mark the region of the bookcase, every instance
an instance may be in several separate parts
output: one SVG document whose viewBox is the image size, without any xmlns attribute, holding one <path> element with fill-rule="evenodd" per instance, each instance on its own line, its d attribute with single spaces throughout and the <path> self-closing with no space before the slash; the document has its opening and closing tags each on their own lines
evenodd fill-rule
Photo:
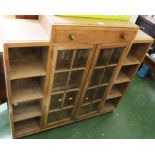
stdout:
<svg viewBox="0 0 155 155">
<path fill-rule="evenodd" d="M 115 109 L 127 89 L 128 86 L 134 77 L 139 67 L 152 43 L 152 38 L 139 31 L 136 25 L 126 22 L 89 19 L 85 19 L 69 17 L 40 16 L 38 21 L 32 20 L 13 19 L 4 21 L 2 28 L 2 33 L 4 49 L 4 60 L 9 110 L 11 129 L 13 138 L 17 138 L 49 129 L 84 119 L 109 112 Z"/>
</svg>

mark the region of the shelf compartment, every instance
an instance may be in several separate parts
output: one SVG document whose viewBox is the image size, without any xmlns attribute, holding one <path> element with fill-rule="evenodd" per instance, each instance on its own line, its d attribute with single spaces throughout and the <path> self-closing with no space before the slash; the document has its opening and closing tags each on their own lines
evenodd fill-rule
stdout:
<svg viewBox="0 0 155 155">
<path fill-rule="evenodd" d="M 14 127 L 15 133 L 15 137 L 23 136 L 30 133 L 37 131 L 41 129 L 40 126 L 40 117 L 35 117 L 37 118 L 33 118 L 26 120 L 18 122 L 15 122 Z"/>
<path fill-rule="evenodd" d="M 107 99 L 111 99 L 121 97 L 124 93 L 126 90 L 129 83 L 130 82 L 125 82 L 127 83 L 115 84 L 114 84 L 111 90 L 111 91 L 108 96 Z"/>
<path fill-rule="evenodd" d="M 138 44 L 140 43 L 136 43 L 134 44 L 133 44 L 130 50 L 126 60 L 124 64 L 125 65 L 129 65 L 140 64 L 140 61 L 141 63 L 143 59 L 145 55 L 144 55 L 145 53 L 141 51 L 145 51 L 148 50 L 148 49 L 150 45 L 149 43 L 144 43 Z"/>
<path fill-rule="evenodd" d="M 120 101 L 121 97 L 116 98 L 107 100 L 106 101 L 104 105 L 106 106 L 110 106 L 117 107 L 117 106 Z M 104 106 L 103 107 L 104 109 Z"/>
<path fill-rule="evenodd" d="M 19 103 L 20 102 L 28 101 L 32 100 L 39 99 L 43 98 L 42 88 L 44 84 L 44 78 L 29 78 L 27 79 L 14 80 L 11 82 L 12 88 L 12 103 L 15 104 Z"/>
<path fill-rule="evenodd" d="M 14 118 L 14 122 L 15 122 L 28 119 L 33 118 L 39 116 L 41 116 L 41 100 L 35 100 L 37 101 L 32 101 L 24 103 L 23 103 L 16 105 L 13 106 Z"/>
<path fill-rule="evenodd" d="M 40 76 L 45 76 L 46 74 L 47 59 L 48 53 L 48 47 L 21 47 L 19 48 L 9 48 L 9 53 L 10 71 L 10 78 L 11 80 L 24 78 Z"/>
<path fill-rule="evenodd" d="M 121 70 L 115 82 L 116 83 L 120 83 L 129 82 L 130 80 L 130 78 L 122 71 Z"/>
</svg>

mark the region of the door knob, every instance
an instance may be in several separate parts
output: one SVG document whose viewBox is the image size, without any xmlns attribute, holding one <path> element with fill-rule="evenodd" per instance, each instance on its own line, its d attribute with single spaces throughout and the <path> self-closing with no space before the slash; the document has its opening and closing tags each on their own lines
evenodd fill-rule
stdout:
<svg viewBox="0 0 155 155">
<path fill-rule="evenodd" d="M 76 34 L 70 34 L 69 37 L 70 40 L 75 40 L 76 38 Z"/>
<path fill-rule="evenodd" d="M 127 35 L 124 34 L 120 36 L 122 38 L 120 39 L 127 40 L 128 39 Z"/>
</svg>

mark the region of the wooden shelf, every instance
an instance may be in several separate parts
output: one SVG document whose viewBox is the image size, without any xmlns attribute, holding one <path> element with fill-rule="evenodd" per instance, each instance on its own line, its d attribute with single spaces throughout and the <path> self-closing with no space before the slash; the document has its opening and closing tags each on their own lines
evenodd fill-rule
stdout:
<svg viewBox="0 0 155 155">
<path fill-rule="evenodd" d="M 125 61 L 124 65 L 127 65 L 125 66 L 130 65 L 140 64 L 140 62 L 135 56 L 131 55 L 129 55 Z"/>
<path fill-rule="evenodd" d="M 130 80 L 130 78 L 122 71 L 121 70 L 115 82 L 115 84 L 118 83 L 122 83 L 131 81 Z"/>
<path fill-rule="evenodd" d="M 34 79 L 35 80 L 27 80 L 23 79 L 25 80 L 22 80 L 18 81 L 20 80 L 13 81 L 14 83 L 12 85 L 12 103 L 15 104 L 21 102 L 28 101 L 32 100 L 39 99 L 43 98 L 43 95 L 38 81 Z"/>
<path fill-rule="evenodd" d="M 45 68 L 44 68 L 42 63 L 39 61 L 35 61 L 37 62 L 33 62 L 29 63 L 30 62 L 24 63 L 20 63 L 12 64 L 10 68 L 10 76 L 11 80 L 24 78 L 33 77 L 41 76 L 45 76 L 46 74 Z"/>
<path fill-rule="evenodd" d="M 107 98 L 108 99 L 110 99 L 120 97 L 122 96 L 122 93 L 118 90 L 116 86 L 113 86 L 113 87 L 110 93 Z"/>
<path fill-rule="evenodd" d="M 41 109 L 39 103 L 35 103 L 33 100 L 33 102 L 25 104 L 17 105 L 19 106 L 14 106 L 14 122 L 15 122 L 28 119 L 31 118 L 39 116 L 41 116 Z"/>
<path fill-rule="evenodd" d="M 24 135 L 23 136 L 26 134 L 40 130 L 40 125 L 39 118 L 32 118 L 34 119 L 24 120 L 26 121 L 16 122 L 15 125 L 15 135 L 16 137 Z"/>
<path fill-rule="evenodd" d="M 105 103 L 101 111 L 101 113 L 107 111 L 113 111 L 116 107 L 112 104 Z"/>
</svg>

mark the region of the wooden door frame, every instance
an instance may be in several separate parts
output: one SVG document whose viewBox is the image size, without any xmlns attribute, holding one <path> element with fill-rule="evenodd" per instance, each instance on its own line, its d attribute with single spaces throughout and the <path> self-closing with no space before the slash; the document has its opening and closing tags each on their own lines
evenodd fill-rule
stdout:
<svg viewBox="0 0 155 155">
<path fill-rule="evenodd" d="M 84 86 L 80 95 L 79 103 L 77 103 L 76 108 L 76 112 L 75 112 L 73 117 L 75 118 L 73 119 L 78 119 L 78 115 L 81 107 L 81 104 L 82 102 L 88 87 L 89 87 L 89 83 L 91 79 L 96 63 L 97 60 L 100 53 L 100 51 L 102 48 L 106 49 L 110 48 L 114 48 L 125 47 L 125 48 L 122 53 L 121 58 L 120 58 L 114 71 L 113 74 L 112 78 L 111 78 L 106 90 L 105 94 L 103 96 L 101 103 L 100 103 L 98 111 L 100 111 L 102 109 L 104 101 L 110 90 L 112 86 L 112 84 L 115 80 L 119 71 L 121 68 L 122 63 L 123 63 L 126 58 L 128 52 L 129 44 L 130 43 L 112 43 L 110 44 L 97 44 L 97 47 L 94 53 L 92 62 L 90 66 L 89 72 L 86 78 Z"/>
<path fill-rule="evenodd" d="M 48 101 L 47 103 L 45 121 L 46 119 L 45 126 L 47 126 L 48 122 L 47 123 L 48 119 L 49 108 L 50 106 L 51 94 L 54 80 L 54 76 L 56 68 L 56 64 L 57 60 L 58 50 L 68 50 L 85 49 L 91 49 L 88 57 L 86 65 L 82 78 L 78 92 L 75 100 L 75 104 L 74 104 L 72 112 L 71 117 L 73 117 L 73 113 L 74 115 L 76 109 L 75 106 L 77 103 L 79 99 L 80 95 L 80 93 L 83 89 L 83 88 L 85 81 L 87 75 L 91 64 L 96 47 L 95 45 L 91 44 L 84 44 L 76 43 L 78 44 L 72 43 L 74 44 L 64 43 L 56 43 L 52 44 L 53 49 L 51 60 L 51 66 L 49 78 L 49 84 L 48 93 L 47 93 L 49 97 L 48 96 Z"/>
</svg>

